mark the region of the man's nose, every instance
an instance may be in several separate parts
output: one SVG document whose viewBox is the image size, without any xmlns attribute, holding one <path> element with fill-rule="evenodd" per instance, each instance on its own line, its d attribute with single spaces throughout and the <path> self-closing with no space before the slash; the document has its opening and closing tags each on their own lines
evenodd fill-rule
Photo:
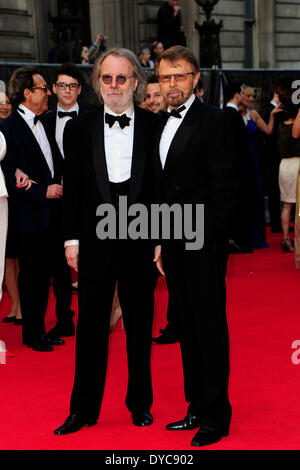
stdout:
<svg viewBox="0 0 300 470">
<path fill-rule="evenodd" d="M 171 74 L 170 85 L 170 86 L 175 87 L 173 86 L 177 85 L 177 83 L 174 76 L 172 75 Z"/>
<path fill-rule="evenodd" d="M 111 85 L 110 83 L 111 88 L 117 88 L 119 84 L 118 83 L 116 77 L 112 77 Z"/>
</svg>

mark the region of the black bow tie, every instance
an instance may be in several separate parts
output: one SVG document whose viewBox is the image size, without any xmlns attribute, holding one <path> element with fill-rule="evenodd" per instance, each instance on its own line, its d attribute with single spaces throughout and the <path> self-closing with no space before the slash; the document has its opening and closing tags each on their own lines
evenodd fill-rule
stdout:
<svg viewBox="0 0 300 470">
<path fill-rule="evenodd" d="M 35 115 L 34 120 L 34 124 L 35 126 L 37 122 L 41 119 L 42 115 Z"/>
<path fill-rule="evenodd" d="M 58 111 L 58 117 L 60 118 L 67 117 L 76 118 L 77 116 L 77 112 L 75 111 L 68 112 Z"/>
<path fill-rule="evenodd" d="M 173 117 L 181 119 L 182 117 L 180 113 L 187 108 L 184 105 L 177 109 L 173 109 L 171 112 L 165 111 L 167 112 L 162 112 L 162 115 L 167 119 L 172 116 Z"/>
<path fill-rule="evenodd" d="M 105 123 L 107 123 L 111 129 L 112 125 L 113 126 L 116 121 L 118 121 L 121 128 L 122 129 L 127 126 L 129 126 L 129 125 L 131 118 L 127 117 L 126 113 L 120 116 L 116 116 L 108 113 L 105 113 Z"/>
</svg>

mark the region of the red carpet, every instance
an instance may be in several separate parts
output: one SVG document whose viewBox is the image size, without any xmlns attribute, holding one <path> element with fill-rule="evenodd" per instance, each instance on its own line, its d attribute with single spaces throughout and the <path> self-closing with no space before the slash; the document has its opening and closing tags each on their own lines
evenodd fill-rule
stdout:
<svg viewBox="0 0 300 470">
<path fill-rule="evenodd" d="M 98 450 L 102 449 L 153 450 L 191 450 L 190 443 L 194 432 L 167 432 L 164 427 L 170 421 L 182 418 L 186 413 L 183 391 L 179 345 L 153 345 L 152 363 L 153 371 L 154 403 L 152 410 L 154 418 L 153 426 L 143 429 L 134 427 L 124 403 L 127 377 L 124 333 L 119 322 L 115 332 L 111 336 L 109 363 L 104 400 L 98 425 L 68 436 L 54 437 L 53 431 L 67 416 L 74 369 L 74 338 L 66 338 L 66 346 L 56 347 L 53 353 L 37 353 L 21 345 L 21 327 L 1 323 L 0 339 L 5 342 L 8 350 L 16 354 L 15 358 L 6 358 L 6 364 L 0 364 L 0 408 L 1 450 Z M 230 396 L 233 408 L 231 435 L 206 449 L 241 450 L 300 449 L 300 393 L 299 384 L 300 366 L 292 363 L 292 343 L 300 337 L 300 272 L 296 271 L 292 254 L 282 254 L 280 246 L 281 234 L 268 236 L 269 249 L 256 250 L 253 254 L 231 256 L 228 271 L 228 318 L 231 342 L 231 365 Z M 157 289 L 154 334 L 165 325 L 167 298 L 164 282 L 160 281 Z M 47 316 L 47 330 L 55 324 L 52 293 Z M 9 304 L 6 292 L 0 307 L 0 321 L 8 313 Z M 75 294 L 73 300 L 75 310 L 77 298 Z"/>
</svg>

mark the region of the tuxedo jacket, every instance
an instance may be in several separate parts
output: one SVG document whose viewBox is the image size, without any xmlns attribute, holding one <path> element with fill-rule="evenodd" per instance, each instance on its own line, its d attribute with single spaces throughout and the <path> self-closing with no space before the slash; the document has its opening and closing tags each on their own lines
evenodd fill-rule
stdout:
<svg viewBox="0 0 300 470">
<path fill-rule="evenodd" d="M 78 239 L 80 247 L 80 264 L 84 258 L 91 264 L 97 255 L 101 257 L 100 266 L 110 259 L 110 246 L 112 251 L 116 245 L 114 240 L 99 240 L 96 235 L 96 226 L 100 219 L 96 215 L 97 208 L 100 204 L 113 202 L 110 187 L 106 162 L 104 142 L 104 106 L 96 109 L 67 122 L 64 133 L 64 144 L 65 162 L 63 208 L 64 240 Z M 158 116 L 135 106 L 134 134 L 130 184 L 128 199 L 128 205 L 139 202 L 148 205 L 151 201 L 153 184 L 152 157 L 155 126 L 157 122 Z M 140 243 L 137 239 L 133 244 L 134 248 Z"/>
<path fill-rule="evenodd" d="M 202 103 L 196 98 L 185 116 L 172 141 L 167 156 L 164 169 L 161 164 L 159 152 L 160 137 L 164 127 L 163 117 L 158 132 L 154 159 L 156 188 L 156 194 L 160 201 L 170 205 L 174 203 L 185 204 L 204 204 L 204 232 L 205 240 L 223 240 L 228 237 L 229 227 L 236 208 L 236 200 L 238 188 L 237 153 L 236 147 L 226 114 L 220 110 Z"/>
<path fill-rule="evenodd" d="M 7 152 L 2 165 L 9 195 L 9 230 L 13 232 L 18 232 L 39 233 L 47 231 L 57 217 L 59 201 L 54 199 L 47 199 L 46 195 L 49 184 L 61 184 L 62 168 L 62 157 L 57 151 L 57 146 L 50 131 L 45 124 L 44 127 L 51 149 L 54 168 L 54 178 L 52 175 L 39 145 L 31 130 L 20 114 L 16 111 L 9 117 L 0 124 L 0 128 L 5 137 L 7 145 Z M 32 184 L 30 190 L 20 189 L 16 189 L 15 171 L 17 167 L 24 172 L 33 180 L 38 184 Z"/>
</svg>

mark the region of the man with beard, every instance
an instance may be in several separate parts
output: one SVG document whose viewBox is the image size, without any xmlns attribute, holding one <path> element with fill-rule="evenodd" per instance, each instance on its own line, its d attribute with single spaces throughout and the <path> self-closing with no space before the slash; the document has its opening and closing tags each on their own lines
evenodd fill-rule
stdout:
<svg viewBox="0 0 300 470">
<path fill-rule="evenodd" d="M 75 377 L 70 406 L 70 414 L 64 424 L 53 432 L 57 435 L 68 434 L 80 430 L 82 426 L 96 424 L 100 411 L 103 395 L 107 364 L 111 308 L 116 284 L 118 281 L 118 292 L 127 337 L 128 381 L 126 404 L 132 416 L 133 424 L 137 426 L 150 426 L 153 420 L 150 410 L 153 399 L 151 380 L 150 360 L 156 269 L 153 260 L 153 244 L 148 240 L 136 240 L 116 238 L 99 239 L 95 231 L 100 219 L 96 213 L 101 204 L 107 203 L 118 212 L 120 196 L 127 196 L 129 205 L 136 203 L 150 204 L 153 180 L 151 158 L 153 146 L 153 137 L 157 116 L 135 105 L 134 101 L 139 102 L 143 96 L 145 81 L 144 73 L 135 55 L 127 49 L 115 48 L 98 59 L 93 69 L 93 85 L 98 97 L 104 104 L 98 109 L 68 122 L 64 134 L 65 171 L 64 180 L 64 208 L 66 257 L 70 266 L 78 272 L 78 292 L 79 312 L 77 329 Z"/>
<path fill-rule="evenodd" d="M 162 91 L 169 105 L 169 113 L 162 125 L 162 131 L 157 143 L 157 152 L 155 162 L 156 186 L 160 202 L 170 205 L 179 204 L 184 212 L 184 204 L 192 204 L 195 215 L 198 204 L 204 204 L 204 246 L 198 250 L 186 250 L 184 239 L 163 241 L 155 250 L 155 261 L 160 272 L 165 273 L 168 288 L 174 304 L 183 364 L 185 398 L 190 403 L 186 418 L 166 425 L 169 431 L 191 430 L 200 427 L 192 441 L 192 446 L 204 446 L 219 441 L 223 436 L 228 435 L 231 416 L 231 407 L 228 396 L 229 358 L 229 346 L 225 307 L 225 281 L 229 225 L 235 204 L 236 189 L 235 150 L 231 142 L 225 113 L 202 103 L 195 96 L 193 92 L 200 76 L 198 61 L 186 47 L 174 46 L 163 53 L 158 63 L 158 76 Z"/>
</svg>

